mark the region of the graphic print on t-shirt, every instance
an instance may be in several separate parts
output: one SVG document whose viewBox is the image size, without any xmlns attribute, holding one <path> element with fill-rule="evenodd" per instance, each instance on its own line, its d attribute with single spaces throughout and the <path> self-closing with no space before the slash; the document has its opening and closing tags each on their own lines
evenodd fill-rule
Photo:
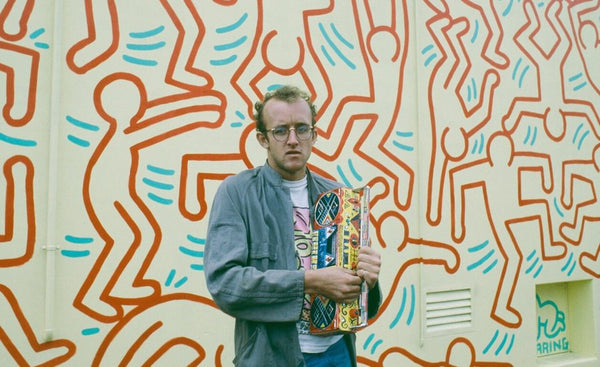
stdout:
<svg viewBox="0 0 600 367">
<path fill-rule="evenodd" d="M 307 270 L 311 268 L 312 235 L 309 212 L 309 208 L 295 207 L 293 208 L 294 218 L 294 232 L 296 252 L 298 269 L 303 269 Z M 299 332 L 305 334 L 309 334 L 310 312 L 310 308 L 311 304 L 309 295 L 305 295 L 303 308 L 301 318 L 299 322 Z"/>
</svg>

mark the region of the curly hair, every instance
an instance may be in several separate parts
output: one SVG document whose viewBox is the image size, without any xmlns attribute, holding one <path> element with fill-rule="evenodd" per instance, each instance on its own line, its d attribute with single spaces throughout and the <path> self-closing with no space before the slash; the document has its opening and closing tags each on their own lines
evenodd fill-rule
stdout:
<svg viewBox="0 0 600 367">
<path fill-rule="evenodd" d="M 265 124 L 263 118 L 263 112 L 266 102 L 271 99 L 275 99 L 289 103 L 295 102 L 299 99 L 305 100 L 308 104 L 310 108 L 312 116 L 312 125 L 313 127 L 316 123 L 315 117 L 317 113 L 317 109 L 311 100 L 311 96 L 306 92 L 292 85 L 285 85 L 273 91 L 266 93 L 262 101 L 256 102 L 254 106 L 255 109 L 254 118 L 256 122 L 256 129 L 261 132 L 265 133 Z"/>
</svg>

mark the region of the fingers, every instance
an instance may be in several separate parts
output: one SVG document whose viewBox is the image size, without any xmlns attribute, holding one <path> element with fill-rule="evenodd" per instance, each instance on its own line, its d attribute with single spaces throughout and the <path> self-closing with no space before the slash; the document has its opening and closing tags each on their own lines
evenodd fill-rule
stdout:
<svg viewBox="0 0 600 367">
<path fill-rule="evenodd" d="M 358 269 L 357 271 L 357 275 L 363 280 L 368 276 L 369 272 L 367 270 L 363 269 Z"/>
<path fill-rule="evenodd" d="M 346 276 L 345 280 L 345 284 L 352 286 L 355 286 L 359 287 L 363 280 L 356 272 L 349 269 L 341 268 L 338 269 L 342 269 Z"/>
<path fill-rule="evenodd" d="M 381 259 L 380 254 L 370 247 L 364 247 L 359 250 L 357 269 L 357 275 L 363 279 L 371 289 L 374 287 L 378 280 L 380 269 L 381 263 Z"/>
<path fill-rule="evenodd" d="M 357 299 L 361 290 L 362 279 L 354 271 L 339 267 L 334 266 L 316 270 L 322 272 L 323 277 L 320 283 L 320 291 L 319 293 L 337 302 L 351 302 Z"/>
<path fill-rule="evenodd" d="M 314 270 L 312 274 L 318 274 L 318 280 L 309 284 L 314 284 L 315 290 L 309 287 L 304 289 L 312 292 L 317 293 L 329 298 L 337 302 L 349 303 L 355 301 L 361 293 L 361 285 L 365 282 L 371 289 L 375 286 L 378 280 L 381 263 L 381 257 L 378 252 L 369 247 L 364 247 L 359 250 L 357 266 L 355 271 L 336 266 L 327 267 Z"/>
<path fill-rule="evenodd" d="M 366 247 L 361 247 L 358 252 L 359 262 L 362 258 L 363 260 L 370 259 L 375 262 L 380 262 L 380 255 L 376 250 L 371 247 L 364 246 Z"/>
<path fill-rule="evenodd" d="M 361 269 L 357 271 L 357 275 L 368 285 L 369 289 L 372 289 L 374 287 L 378 280 L 378 272 L 370 272 L 367 270 Z"/>
<path fill-rule="evenodd" d="M 364 247 L 359 250 L 358 259 L 357 270 L 365 270 L 370 273 L 374 273 L 378 276 L 381 263 L 381 258 L 379 253 L 369 247 Z"/>
</svg>

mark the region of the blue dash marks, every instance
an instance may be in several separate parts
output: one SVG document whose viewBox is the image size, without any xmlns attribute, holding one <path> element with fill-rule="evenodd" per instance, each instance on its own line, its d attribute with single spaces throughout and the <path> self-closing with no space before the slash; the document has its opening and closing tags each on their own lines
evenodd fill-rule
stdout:
<svg viewBox="0 0 600 367">
<path fill-rule="evenodd" d="M 164 31 L 164 27 L 162 25 L 149 30 L 138 32 L 129 32 L 130 41 L 125 44 L 128 51 L 132 51 L 132 54 L 124 54 L 122 57 L 124 61 L 135 65 L 146 66 L 150 66 L 150 67 L 158 65 L 158 61 L 155 59 L 147 55 L 148 52 L 158 51 L 166 46 L 166 42 L 160 40 L 156 41 L 153 38 L 160 35 Z"/>
</svg>

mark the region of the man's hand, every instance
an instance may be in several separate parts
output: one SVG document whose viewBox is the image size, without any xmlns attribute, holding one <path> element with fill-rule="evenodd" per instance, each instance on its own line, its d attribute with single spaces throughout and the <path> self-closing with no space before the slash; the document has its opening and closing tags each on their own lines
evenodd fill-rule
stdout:
<svg viewBox="0 0 600 367">
<path fill-rule="evenodd" d="M 381 256 L 377 251 L 370 247 L 363 247 L 359 249 L 358 256 L 357 275 L 363 279 L 371 289 L 375 286 L 378 280 L 380 270 L 381 262 Z"/>
<path fill-rule="evenodd" d="M 305 293 L 318 294 L 326 297 L 338 303 L 343 302 L 349 303 L 357 299 L 360 293 L 362 280 L 355 271 L 334 266 L 305 271 Z"/>
<path fill-rule="evenodd" d="M 305 271 L 305 292 L 324 296 L 337 302 L 351 302 L 358 298 L 361 290 L 360 286 L 364 280 L 371 290 L 377 283 L 379 275 L 381 263 L 381 256 L 377 251 L 370 247 L 362 247 L 358 253 L 358 262 L 356 271 L 334 266 Z"/>
</svg>

